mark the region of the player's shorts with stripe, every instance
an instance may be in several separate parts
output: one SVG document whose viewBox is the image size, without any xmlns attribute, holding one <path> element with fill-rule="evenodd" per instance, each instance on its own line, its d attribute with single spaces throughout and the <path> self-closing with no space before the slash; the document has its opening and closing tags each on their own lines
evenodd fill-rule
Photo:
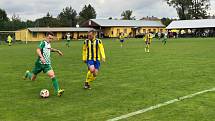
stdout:
<svg viewBox="0 0 215 121">
<path fill-rule="evenodd" d="M 99 70 L 100 66 L 100 61 L 96 60 L 98 61 L 91 60 L 87 60 L 87 63 L 86 61 L 88 68 L 93 65 L 95 68 Z"/>
<path fill-rule="evenodd" d="M 35 63 L 35 67 L 33 68 L 32 73 L 36 75 L 42 71 L 45 73 L 46 73 L 51 70 L 52 70 L 52 68 L 50 64 L 45 64 Z"/>
</svg>

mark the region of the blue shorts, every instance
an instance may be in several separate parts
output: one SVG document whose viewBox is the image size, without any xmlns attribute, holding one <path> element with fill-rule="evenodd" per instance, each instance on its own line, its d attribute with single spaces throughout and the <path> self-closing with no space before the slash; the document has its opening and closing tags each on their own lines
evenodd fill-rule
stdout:
<svg viewBox="0 0 215 121">
<path fill-rule="evenodd" d="M 100 61 L 96 60 L 98 61 L 91 60 L 89 60 L 85 63 L 87 63 L 88 68 L 93 65 L 94 65 L 95 68 L 99 70 L 100 66 Z"/>
<path fill-rule="evenodd" d="M 119 41 L 123 43 L 125 41 L 123 39 Z"/>
</svg>

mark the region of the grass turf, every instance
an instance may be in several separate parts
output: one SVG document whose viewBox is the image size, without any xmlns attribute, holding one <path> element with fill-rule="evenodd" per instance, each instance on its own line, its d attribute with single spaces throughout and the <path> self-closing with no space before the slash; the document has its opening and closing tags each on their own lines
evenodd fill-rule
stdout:
<svg viewBox="0 0 215 121">
<path fill-rule="evenodd" d="M 52 65 L 55 71 L 57 77 L 62 88 L 65 88 L 65 94 L 60 98 L 51 95 L 49 99 L 40 99 L 39 94 L 40 90 L 46 88 L 53 92 L 51 80 L 43 73 L 39 74 L 37 81 L 32 82 L 27 80 L 22 80 L 22 76 L 27 69 L 31 70 L 37 57 L 35 50 L 38 43 L 22 44 L 16 44 L 10 47 L 4 45 L 0 45 L 0 53 L 1 57 L 0 68 L 1 75 L 0 78 L 1 94 L 0 103 L 0 121 L 45 121 L 49 120 L 56 121 L 98 121 L 105 120 L 125 114 L 179 97 L 214 87 L 215 57 L 214 38 L 195 38 L 191 39 L 169 39 L 166 46 L 162 45 L 160 41 L 155 41 L 152 43 L 150 53 L 144 53 L 144 42 L 140 39 L 130 39 L 126 41 L 124 47 L 121 49 L 119 41 L 114 40 L 103 40 L 107 58 L 106 63 L 102 63 L 100 72 L 98 77 L 92 86 L 92 90 L 83 90 L 82 86 L 86 75 L 86 65 L 81 61 L 82 41 L 73 41 L 70 48 L 67 48 L 64 42 L 60 42 L 52 43 L 52 47 L 60 49 L 64 52 L 63 58 L 52 52 Z M 142 114 L 124 120 L 135 120 L 140 121 L 144 120 L 151 121 L 194 121 L 198 120 L 211 121 L 215 119 L 214 102 L 214 92 L 203 94 L 203 95 L 179 102 Z"/>
</svg>

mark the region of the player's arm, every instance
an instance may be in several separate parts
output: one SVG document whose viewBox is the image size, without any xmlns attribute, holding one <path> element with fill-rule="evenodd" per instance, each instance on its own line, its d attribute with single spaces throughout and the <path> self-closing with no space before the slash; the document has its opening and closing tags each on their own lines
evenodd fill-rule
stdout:
<svg viewBox="0 0 215 121">
<path fill-rule="evenodd" d="M 46 62 L 42 54 L 41 49 L 42 48 L 38 48 L 37 47 L 36 52 L 40 59 L 43 64 L 47 63 Z"/>
<path fill-rule="evenodd" d="M 41 41 L 36 50 L 36 52 L 40 59 L 43 64 L 47 63 L 46 62 L 42 54 L 42 51 L 41 51 L 45 46 L 45 45 L 44 41 Z"/>
<path fill-rule="evenodd" d="M 53 48 L 51 48 L 51 52 L 56 52 L 60 55 L 62 56 L 63 54 L 60 50 Z"/>
<path fill-rule="evenodd" d="M 101 40 L 99 40 L 99 49 L 101 54 L 102 60 L 104 63 L 106 58 L 105 54 L 104 47 Z"/>
<path fill-rule="evenodd" d="M 82 50 L 82 59 L 85 63 L 87 59 L 86 55 L 87 51 L 86 53 L 87 49 L 86 41 L 85 39 L 84 44 Z"/>
</svg>

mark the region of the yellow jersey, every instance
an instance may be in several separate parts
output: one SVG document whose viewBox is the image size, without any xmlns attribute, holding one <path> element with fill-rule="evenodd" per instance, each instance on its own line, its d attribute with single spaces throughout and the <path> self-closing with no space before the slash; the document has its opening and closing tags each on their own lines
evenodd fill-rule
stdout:
<svg viewBox="0 0 215 121">
<path fill-rule="evenodd" d="M 83 54 L 82 52 L 83 60 L 83 61 L 92 60 L 96 61 L 99 60 L 100 62 L 101 58 L 101 57 L 105 59 L 105 56 L 104 47 L 101 40 L 99 39 L 95 39 L 91 40 L 87 39 L 84 41 L 83 50 Z"/>
<path fill-rule="evenodd" d="M 152 34 L 146 34 L 144 38 L 145 42 L 147 41 L 147 42 L 151 43 L 152 42 L 152 38 L 153 38 Z"/>
</svg>

